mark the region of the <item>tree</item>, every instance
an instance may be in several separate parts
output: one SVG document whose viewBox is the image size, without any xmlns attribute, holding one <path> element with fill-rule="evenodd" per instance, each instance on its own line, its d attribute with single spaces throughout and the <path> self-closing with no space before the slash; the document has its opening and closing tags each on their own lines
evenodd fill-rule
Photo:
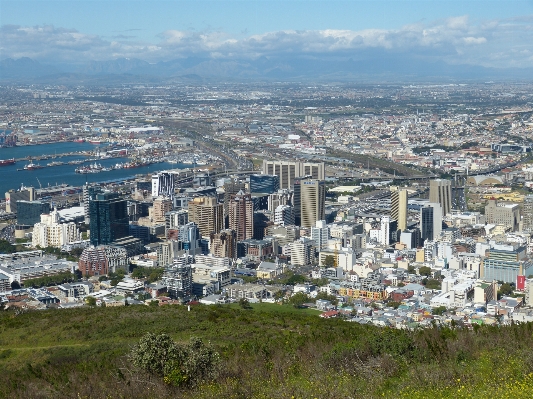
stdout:
<svg viewBox="0 0 533 399">
<path fill-rule="evenodd" d="M 85 298 L 85 301 L 87 305 L 92 306 L 96 306 L 96 299 L 94 297 L 90 296 L 89 296 Z"/>
<path fill-rule="evenodd" d="M 440 307 L 433 308 L 432 313 L 434 315 L 442 315 L 446 312 L 447 308 L 444 306 L 438 306 Z"/>
<path fill-rule="evenodd" d="M 318 300 L 322 299 L 325 300 L 329 300 L 333 305 L 337 305 L 338 303 L 337 297 L 334 295 L 330 295 L 325 292 L 320 292 L 316 295 L 315 299 Z"/>
<path fill-rule="evenodd" d="M 11 289 L 13 290 L 20 289 L 21 287 L 20 283 L 18 281 L 14 280 L 11 284 Z"/>
<path fill-rule="evenodd" d="M 301 307 L 304 303 L 310 302 L 310 298 L 304 293 L 302 292 L 298 292 L 291 296 L 290 300 L 289 301 L 293 306 L 297 308 Z"/>
<path fill-rule="evenodd" d="M 326 255 L 323 260 L 321 264 L 325 267 L 334 267 L 335 265 L 335 257 L 332 255 Z"/>
<path fill-rule="evenodd" d="M 166 334 L 159 334 L 147 333 L 131 351 L 129 356 L 134 366 L 156 376 L 163 377 L 166 384 L 173 385 L 195 385 L 201 381 L 212 380 L 217 376 L 220 364 L 220 355 L 208 344 L 204 344 L 201 339 L 193 337 L 188 344 L 179 344 L 173 341 L 171 337 Z"/>
<path fill-rule="evenodd" d="M 245 298 L 240 298 L 238 304 L 239 302 L 239 306 L 244 309 L 248 309 L 251 308 L 249 301 Z"/>
<path fill-rule="evenodd" d="M 412 273 L 411 274 L 415 272 L 416 270 L 417 269 L 413 266 L 408 266 L 408 270 L 407 268 L 408 273 Z"/>
<path fill-rule="evenodd" d="M 427 289 L 440 289 L 441 287 L 441 282 L 437 280 L 432 279 L 428 279 L 425 285 Z"/>
<path fill-rule="evenodd" d="M 1 239 L 3 240 L 0 240 L 0 253 L 8 254 L 16 251 L 16 247 L 12 245 L 9 241 L 5 240 Z"/>
<path fill-rule="evenodd" d="M 273 296 L 273 298 L 277 301 L 282 300 L 285 296 L 285 292 L 284 290 L 280 290 L 276 292 L 275 292 Z"/>
<path fill-rule="evenodd" d="M 430 267 L 424 266 L 419 268 L 419 273 L 420 275 L 428 277 L 431 276 L 432 272 Z"/>
<path fill-rule="evenodd" d="M 499 297 L 504 296 L 510 295 L 512 294 L 514 290 L 513 289 L 509 283 L 505 283 L 501 285 L 498 291 L 498 294 L 501 296 Z"/>
</svg>

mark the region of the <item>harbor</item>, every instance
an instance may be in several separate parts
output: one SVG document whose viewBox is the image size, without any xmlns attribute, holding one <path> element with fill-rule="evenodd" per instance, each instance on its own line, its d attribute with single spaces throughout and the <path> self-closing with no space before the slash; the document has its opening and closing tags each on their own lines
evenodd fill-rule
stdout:
<svg viewBox="0 0 533 399">
<path fill-rule="evenodd" d="M 59 142 L 61 143 L 17 147 L 0 149 L 0 160 L 8 161 L 15 160 L 0 167 L 0 192 L 4 193 L 12 189 L 17 189 L 23 186 L 32 186 L 42 190 L 47 187 L 63 185 L 76 187 L 84 184 L 111 180 L 130 179 L 139 174 L 148 174 L 167 169 L 184 169 L 191 166 L 172 159 L 172 163 L 165 161 L 166 158 L 137 157 L 133 156 L 129 158 L 123 156 L 109 157 L 88 157 L 85 152 L 95 151 L 95 146 L 88 143 Z M 45 164 L 44 159 L 53 159 Z M 87 173 L 83 171 L 93 170 Z M 97 167 L 93 168 L 96 162 Z"/>
</svg>

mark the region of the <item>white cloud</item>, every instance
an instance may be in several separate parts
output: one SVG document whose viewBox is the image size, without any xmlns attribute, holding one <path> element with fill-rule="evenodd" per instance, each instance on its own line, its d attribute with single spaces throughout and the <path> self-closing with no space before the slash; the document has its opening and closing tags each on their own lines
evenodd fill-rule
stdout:
<svg viewBox="0 0 533 399">
<path fill-rule="evenodd" d="M 454 64 L 466 63 L 476 65 L 503 67 L 511 66 L 532 67 L 531 54 L 533 50 L 533 16 L 524 16 L 503 20 L 484 21 L 474 25 L 466 15 L 430 22 L 407 25 L 399 29 L 338 30 L 334 29 L 297 31 L 293 30 L 278 31 L 238 38 L 233 37 L 224 32 L 216 31 L 197 32 L 193 31 L 169 30 L 162 32 L 154 43 L 136 41 L 129 37 L 115 37 L 111 40 L 95 35 L 86 34 L 72 29 L 57 28 L 53 26 L 40 26 L 32 27 L 5 25 L 0 28 L 0 58 L 19 58 L 24 56 L 40 60 L 83 61 L 126 57 L 143 59 L 152 62 L 192 56 L 203 56 L 215 59 L 249 59 L 265 56 L 274 57 L 278 56 L 349 57 L 356 56 L 362 52 L 378 51 L 395 55 L 426 57 Z"/>
</svg>

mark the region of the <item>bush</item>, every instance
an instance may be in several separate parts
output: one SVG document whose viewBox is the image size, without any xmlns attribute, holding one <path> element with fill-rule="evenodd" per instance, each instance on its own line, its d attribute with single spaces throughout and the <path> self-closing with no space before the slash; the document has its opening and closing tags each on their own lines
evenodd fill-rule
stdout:
<svg viewBox="0 0 533 399">
<path fill-rule="evenodd" d="M 170 385 L 195 385 L 200 382 L 214 379 L 217 375 L 220 362 L 219 354 L 209 345 L 204 344 L 201 339 L 193 337 L 188 344 L 181 345 L 173 341 L 171 337 L 166 334 L 159 334 L 147 333 L 131 351 L 130 358 L 134 366 L 156 376 L 163 377 L 164 382 Z"/>
</svg>

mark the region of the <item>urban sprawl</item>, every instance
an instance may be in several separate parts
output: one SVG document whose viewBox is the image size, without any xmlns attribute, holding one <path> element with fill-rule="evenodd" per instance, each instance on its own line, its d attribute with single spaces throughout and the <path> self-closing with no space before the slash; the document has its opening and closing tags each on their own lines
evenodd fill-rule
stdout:
<svg viewBox="0 0 533 399">
<path fill-rule="evenodd" d="M 20 185 L 16 176 L 64 164 L 61 153 L 52 154 L 56 161 L 46 164 L 47 156 L 1 157 L 0 171 L 18 164 L 18 172 L 1 175 L 12 184 L 0 206 L 0 303 L 16 310 L 94 306 L 216 304 L 268 302 L 316 309 L 319 317 L 405 329 L 445 324 L 470 328 L 474 325 L 533 321 L 533 154 L 533 91 L 531 85 L 489 82 L 476 84 L 384 85 L 266 83 L 260 84 L 121 85 L 115 88 L 47 86 L 0 86 L 0 152 L 7 155 L 12 147 L 34 149 L 46 143 L 91 143 L 91 148 L 76 153 L 88 160 L 84 167 L 72 161 L 72 173 L 91 175 L 91 182 L 78 187 L 67 183 Z M 103 172 L 132 167 L 132 178 L 109 180 Z M 166 161 L 171 167 L 145 174 L 141 167 Z M 116 164 L 105 169 L 99 162 L 116 157 Z"/>
</svg>

